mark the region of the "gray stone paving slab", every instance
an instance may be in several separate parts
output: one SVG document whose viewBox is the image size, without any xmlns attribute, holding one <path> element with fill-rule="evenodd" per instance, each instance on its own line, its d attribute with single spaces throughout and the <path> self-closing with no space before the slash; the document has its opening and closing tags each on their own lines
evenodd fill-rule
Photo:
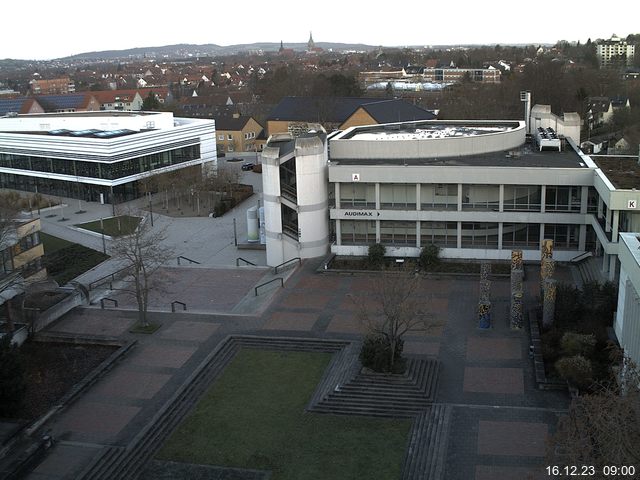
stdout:
<svg viewBox="0 0 640 480">
<path fill-rule="evenodd" d="M 520 360 L 522 357 L 522 343 L 521 338 L 497 338 L 475 337 L 469 337 L 467 345 L 467 361 L 490 360 Z"/>
<path fill-rule="evenodd" d="M 55 437 L 62 437 L 68 440 L 87 441 L 99 443 L 113 442 L 124 427 L 140 412 L 141 408 L 136 406 L 107 404 L 98 402 L 81 401 L 71 406 L 56 423 L 53 433 Z"/>
<path fill-rule="evenodd" d="M 172 375 L 153 373 L 145 373 L 119 369 L 100 381 L 91 391 L 89 395 L 94 398 L 99 398 L 105 396 L 144 399 L 151 399 L 169 380 Z"/>
<path fill-rule="evenodd" d="M 463 388 L 465 392 L 524 395 L 524 381 L 522 368 L 497 368 L 475 367 L 466 367 L 464 375 Z"/>
<path fill-rule="evenodd" d="M 478 454 L 483 455 L 545 457 L 545 448 L 548 432 L 548 427 L 545 423 L 537 422 L 490 421 L 480 420 L 478 427 Z"/>
<path fill-rule="evenodd" d="M 496 466 L 494 465 L 477 465 L 474 480 L 541 480 L 550 478 L 546 473 L 542 465 L 530 468 L 524 467 Z"/>
<path fill-rule="evenodd" d="M 198 347 L 186 346 L 160 345 L 153 344 L 140 347 L 130 355 L 130 360 L 132 364 L 156 367 L 161 367 L 178 368 L 182 367 L 187 360 L 189 360 Z"/>
<path fill-rule="evenodd" d="M 181 340 L 201 342 L 205 341 L 220 328 L 220 324 L 216 323 L 207 323 L 200 321 L 177 320 L 167 327 L 162 329 L 158 332 L 158 336 L 162 338 L 176 340 Z"/>
<path fill-rule="evenodd" d="M 51 449 L 45 458 L 34 470 L 27 478 L 31 480 L 67 477 L 68 478 L 74 478 L 84 467 L 99 450 L 101 447 L 97 445 L 93 446 L 67 445 L 58 443 Z"/>
<path fill-rule="evenodd" d="M 81 335 L 96 335 L 113 336 L 117 337 L 126 333 L 136 321 L 134 318 L 113 313 L 112 311 L 95 309 L 76 309 L 64 317 L 48 328 L 48 331 L 69 333 Z"/>
<path fill-rule="evenodd" d="M 205 312 L 230 312 L 265 274 L 265 270 L 253 269 L 229 268 L 172 267 L 160 269 L 158 280 L 158 287 L 151 290 L 149 297 L 149 309 L 171 311 L 171 302 L 178 301 L 186 303 L 188 311 Z M 138 308 L 135 298 L 131 293 L 121 292 L 112 292 L 108 297 L 118 299 L 120 308 Z M 131 285 L 121 287 L 131 289 Z"/>
</svg>

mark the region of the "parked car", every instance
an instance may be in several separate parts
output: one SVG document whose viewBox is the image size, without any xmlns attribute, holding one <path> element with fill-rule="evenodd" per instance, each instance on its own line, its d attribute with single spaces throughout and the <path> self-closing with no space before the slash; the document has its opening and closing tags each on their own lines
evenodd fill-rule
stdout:
<svg viewBox="0 0 640 480">
<path fill-rule="evenodd" d="M 243 171 L 252 171 L 255 165 L 254 163 L 249 162 L 242 164 L 241 169 Z"/>
</svg>

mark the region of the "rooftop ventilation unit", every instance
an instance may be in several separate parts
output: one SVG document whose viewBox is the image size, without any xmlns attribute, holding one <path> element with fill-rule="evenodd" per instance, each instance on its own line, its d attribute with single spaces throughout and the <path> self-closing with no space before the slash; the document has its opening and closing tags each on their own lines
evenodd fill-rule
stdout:
<svg viewBox="0 0 640 480">
<path fill-rule="evenodd" d="M 540 151 L 544 149 L 556 149 L 561 152 L 561 141 L 553 128 L 549 127 L 549 128 L 538 127 L 535 133 L 536 142 Z"/>
</svg>

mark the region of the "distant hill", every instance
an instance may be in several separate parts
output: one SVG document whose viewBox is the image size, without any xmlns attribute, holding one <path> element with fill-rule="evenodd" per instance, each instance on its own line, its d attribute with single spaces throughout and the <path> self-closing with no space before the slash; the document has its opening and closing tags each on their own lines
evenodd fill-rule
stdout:
<svg viewBox="0 0 640 480">
<path fill-rule="evenodd" d="M 243 44 L 224 46 L 213 44 L 196 45 L 192 44 L 181 44 L 152 47 L 141 47 L 122 50 L 111 50 L 83 53 L 67 57 L 59 60 L 79 60 L 137 58 L 145 57 L 160 58 L 179 58 L 201 56 L 217 56 L 230 55 L 255 51 L 274 52 L 280 48 L 280 43 L 264 42 L 263 43 Z M 346 50 L 367 51 L 373 50 L 379 47 L 361 44 L 353 44 L 318 42 L 316 46 L 329 50 L 342 51 Z M 307 43 L 284 43 L 284 47 L 298 51 L 304 51 L 307 47 Z"/>
</svg>

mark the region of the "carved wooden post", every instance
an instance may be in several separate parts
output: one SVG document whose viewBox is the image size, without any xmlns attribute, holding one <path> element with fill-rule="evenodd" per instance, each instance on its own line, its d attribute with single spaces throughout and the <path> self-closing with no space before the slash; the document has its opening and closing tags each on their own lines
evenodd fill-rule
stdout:
<svg viewBox="0 0 640 480">
<path fill-rule="evenodd" d="M 555 312 L 555 306 L 557 286 L 557 282 L 552 279 L 546 279 L 544 288 L 543 307 L 543 327 L 548 328 L 553 324 Z"/>
</svg>

